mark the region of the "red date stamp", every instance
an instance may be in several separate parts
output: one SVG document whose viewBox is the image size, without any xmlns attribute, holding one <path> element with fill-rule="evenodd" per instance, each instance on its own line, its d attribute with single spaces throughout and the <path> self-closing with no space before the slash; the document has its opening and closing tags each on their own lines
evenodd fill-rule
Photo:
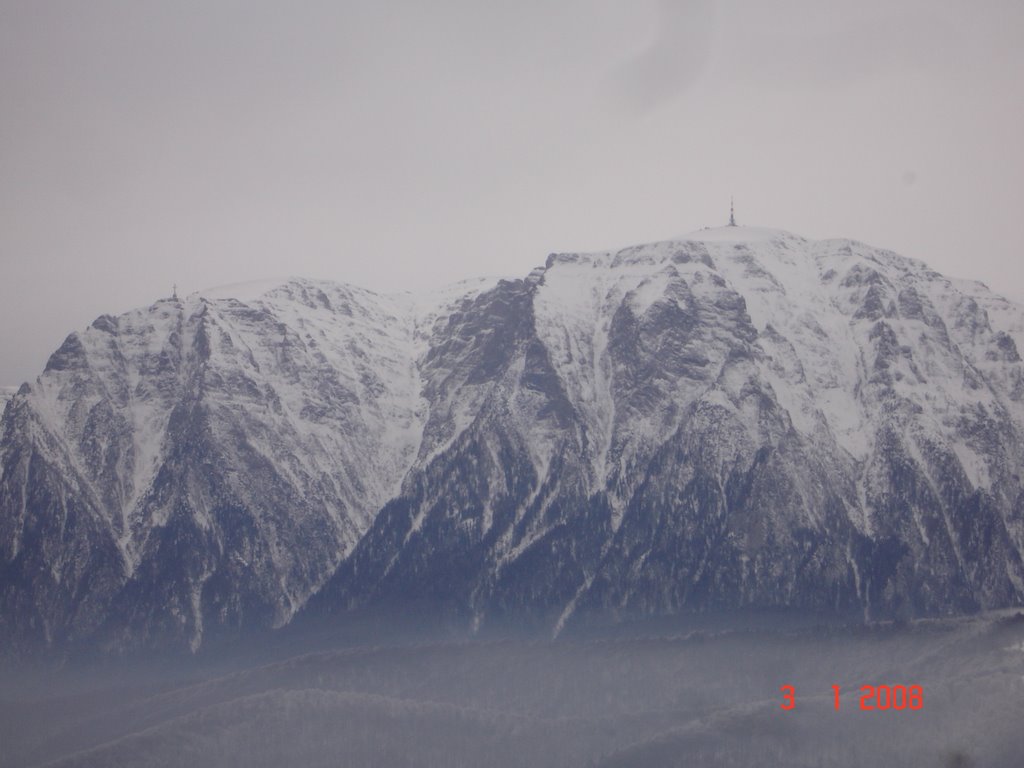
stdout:
<svg viewBox="0 0 1024 768">
<path fill-rule="evenodd" d="M 910 710 L 923 710 L 924 699 L 923 688 L 919 685 L 865 685 L 860 687 L 859 707 L 861 711 Z M 796 694 L 795 687 L 791 685 L 784 685 L 779 688 L 783 695 L 783 700 L 779 706 L 784 710 L 793 710 L 796 706 Z M 836 711 L 841 709 L 841 689 L 839 685 L 833 685 L 833 704 Z"/>
</svg>

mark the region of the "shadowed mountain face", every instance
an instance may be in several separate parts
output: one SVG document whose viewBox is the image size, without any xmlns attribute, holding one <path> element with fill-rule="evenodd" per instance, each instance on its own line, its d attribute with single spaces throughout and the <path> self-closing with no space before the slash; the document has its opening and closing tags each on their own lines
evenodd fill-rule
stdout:
<svg viewBox="0 0 1024 768">
<path fill-rule="evenodd" d="M 612 253 L 554 255 L 524 280 L 467 283 L 432 296 L 382 296 L 351 287 L 294 280 L 246 302 L 197 296 L 98 321 L 66 341 L 41 376 L 8 402 L 0 429 L 0 631 L 19 647 L 81 643 L 109 648 L 199 647 L 206 638 L 287 624 L 301 608 L 310 618 L 415 606 L 477 630 L 516 624 L 550 633 L 631 618 L 723 609 L 794 607 L 876 618 L 960 613 L 1024 603 L 1024 499 L 1019 471 L 1024 454 L 1024 310 L 975 283 L 948 280 L 918 263 L 850 241 L 811 242 L 784 232 L 736 227 Z"/>
</svg>

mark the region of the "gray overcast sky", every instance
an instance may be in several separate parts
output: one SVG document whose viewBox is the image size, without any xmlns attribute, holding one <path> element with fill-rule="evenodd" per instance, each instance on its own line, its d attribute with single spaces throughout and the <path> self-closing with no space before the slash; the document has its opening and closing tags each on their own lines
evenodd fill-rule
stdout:
<svg viewBox="0 0 1024 768">
<path fill-rule="evenodd" d="M 984 280 L 1005 294 L 1024 295 L 1021 237 L 1024 167 L 1024 4 L 1017 0 L 721 0 L 564 0 L 560 2 L 321 2 L 0 0 L 0 385 L 33 378 L 66 334 L 105 312 L 118 313 L 167 295 L 175 281 L 182 292 L 249 279 L 290 275 L 330 278 L 381 290 L 426 288 L 482 274 L 524 275 L 551 251 L 601 249 L 670 237 L 724 221 L 732 193 L 740 222 L 780 227 L 811 237 L 853 237 L 925 260 L 944 273 Z"/>
</svg>

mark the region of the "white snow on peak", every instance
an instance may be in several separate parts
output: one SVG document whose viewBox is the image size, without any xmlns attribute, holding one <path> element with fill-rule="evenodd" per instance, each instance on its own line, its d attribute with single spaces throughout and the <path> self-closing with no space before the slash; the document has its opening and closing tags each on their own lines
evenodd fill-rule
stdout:
<svg viewBox="0 0 1024 768">
<path fill-rule="evenodd" d="M 785 230 L 754 226 L 738 225 L 736 226 L 710 227 L 685 234 L 679 239 L 703 242 L 763 242 L 784 239 L 803 239 Z"/>
<path fill-rule="evenodd" d="M 964 434 L 982 434 L 978 414 L 1008 414 L 1020 429 L 1024 423 L 1024 376 L 1012 346 L 1024 351 L 1024 309 L 976 283 L 945 279 L 922 263 L 848 239 L 813 241 L 779 229 L 740 226 L 698 230 L 678 239 L 603 252 L 553 255 L 529 276 L 537 333 L 584 429 L 594 486 L 611 490 L 613 508 L 629 496 L 630 461 L 667 438 L 692 409 L 715 403 L 738 414 L 752 440 L 757 440 L 757 415 L 738 406 L 737 394 L 748 376 L 772 392 L 799 434 L 835 446 L 853 463 L 868 460 L 894 395 L 922 413 L 912 439 L 948 447 L 977 488 L 991 484 L 986 450 Z M 434 290 L 383 294 L 336 282 L 286 278 L 228 284 L 100 321 L 78 337 L 86 351 L 89 380 L 71 395 L 81 372 L 48 372 L 33 385 L 33 403 L 43 426 L 77 446 L 90 408 L 107 398 L 123 417 L 131 443 L 120 476 L 118 521 L 128 561 L 132 561 L 132 511 L 146 492 L 162 457 L 170 413 L 186 382 L 167 380 L 166 368 L 186 377 L 197 329 L 205 326 L 209 342 L 208 376 L 230 383 L 208 396 L 224 413 L 247 408 L 259 416 L 246 439 L 269 457 L 286 448 L 294 458 L 280 467 L 299 488 L 315 483 L 336 487 L 347 508 L 336 510 L 341 548 L 351 545 L 422 454 L 425 425 L 439 405 L 425 400 L 424 360 L 433 343 L 445 343 L 446 318 L 500 282 L 493 277 L 467 280 Z M 694 339 L 676 333 L 667 352 L 688 344 L 679 365 L 693 367 L 693 376 L 662 373 L 644 394 L 610 352 L 613 319 L 620 310 L 625 321 L 657 335 L 659 323 L 693 324 Z M 749 331 L 753 371 L 725 374 L 737 322 Z M 479 405 L 468 388 L 451 408 L 449 442 L 473 421 Z M 534 446 L 542 474 L 550 446 Z M 14 393 L 0 389 L 0 407 Z"/>
<path fill-rule="evenodd" d="M 863 482 L 884 427 L 905 440 L 908 459 L 921 465 L 938 487 L 943 471 L 961 471 L 975 487 L 997 491 L 1007 468 L 1024 464 L 1024 440 L 992 440 L 993 429 L 1024 433 L 1024 308 L 973 282 L 946 279 L 922 263 L 851 240 L 808 240 L 784 230 L 741 226 L 699 230 L 677 239 L 603 252 L 553 254 L 514 291 L 517 301 L 533 301 L 533 324 L 515 330 L 536 333 L 577 417 L 592 491 L 606 491 L 618 525 L 648 457 L 672 437 L 724 411 L 728 425 L 709 448 L 726 465 L 744 451 L 796 433 L 852 472 L 856 524 L 870 535 L 873 523 Z M 472 303 L 500 282 L 497 277 L 472 279 L 434 290 L 384 294 L 337 282 L 281 278 L 223 285 L 114 317 L 104 316 L 70 340 L 30 389 L 35 448 L 82 486 L 109 519 L 129 570 L 135 567 L 151 530 L 163 524 L 171 508 L 147 506 L 147 494 L 172 442 L 171 415 L 181 403 L 201 393 L 205 422 L 229 460 L 244 468 L 259 458 L 301 496 L 327 542 L 323 574 L 348 552 L 419 461 L 423 465 L 477 420 L 489 393 L 445 349 L 469 347 L 509 317 L 497 313 L 450 333 Z M 565 431 L 536 416 L 550 393 L 525 385 L 527 357 L 519 356 L 500 382 L 502 428 L 519 431 L 543 481 Z M 287 546 L 275 545 L 271 556 L 287 599 L 281 621 L 316 587 Z M 243 503 L 252 491 L 240 472 L 225 480 Z M 204 502 L 193 510 L 200 524 L 212 524 Z M 927 462 L 952 455 L 957 460 L 929 470 Z M 0 388 L 0 410 L 16 389 Z M 492 461 L 493 488 L 505 482 Z M 272 543 L 276 522 L 264 519 Z M 489 506 L 483 516 L 485 530 L 493 520 Z"/>
<path fill-rule="evenodd" d="M 427 352 L 431 335 L 438 319 L 448 316 L 462 302 L 471 300 L 496 286 L 500 280 L 510 278 L 494 277 L 480 277 L 460 281 L 434 289 L 430 289 L 419 292 L 407 292 L 388 294 L 391 299 L 405 306 L 413 319 L 415 348 L 414 355 L 418 361 Z"/>
<path fill-rule="evenodd" d="M 739 295 L 757 335 L 759 378 L 769 385 L 797 431 L 817 441 L 824 429 L 852 461 L 865 462 L 875 448 L 875 430 L 888 422 L 890 397 L 894 394 L 922 410 L 913 439 L 944 446 L 958 457 L 965 474 L 975 487 L 989 487 L 990 475 L 978 446 L 970 445 L 963 426 L 975 422 L 979 413 L 1016 415 L 1018 428 L 1024 426 L 1024 404 L 1019 394 L 1024 378 L 1006 336 L 1024 351 L 1024 311 L 1021 306 L 996 295 L 979 283 L 946 279 L 923 263 L 849 239 L 813 241 L 779 229 L 739 226 L 700 230 L 682 238 L 609 252 L 551 255 L 535 299 L 537 330 L 589 435 L 595 479 L 599 485 L 616 473 L 614 464 L 628 459 L 629 445 L 656 444 L 671 423 L 652 413 L 647 424 L 624 419 L 608 352 L 609 330 L 614 314 L 624 302 L 639 319 L 666 303 L 676 303 L 688 313 L 701 306 L 701 292 L 714 305 L 718 284 Z M 680 414 L 697 399 L 715 403 L 717 394 L 709 389 L 702 394 L 683 380 L 671 396 Z M 997 387 L 978 386 L 970 371 L 983 369 Z M 680 284 L 696 298 L 696 305 L 686 305 L 680 297 Z M 702 325 L 713 319 L 714 309 L 699 318 Z"/>
<path fill-rule="evenodd" d="M 243 302 L 252 301 L 281 286 L 297 278 L 286 277 L 284 278 L 272 278 L 239 282 L 214 286 L 197 292 L 198 296 L 211 300 L 224 299 L 233 299 Z"/>
<path fill-rule="evenodd" d="M 73 335 L 49 368 L 33 383 L 30 398 L 39 449 L 84 487 L 108 520 L 130 573 L 137 566 L 151 531 L 163 525 L 172 507 L 152 504 L 151 487 L 172 446 L 171 414 L 201 386 L 208 428 L 228 453 L 223 460 L 237 468 L 259 456 L 308 502 L 308 514 L 324 515 L 322 528 L 328 561 L 339 559 L 353 546 L 381 507 L 399 492 L 401 483 L 417 456 L 429 413 L 420 366 L 438 320 L 463 302 L 492 287 L 498 280 L 482 278 L 419 294 L 383 294 L 329 281 L 288 278 L 229 284 L 134 310 L 117 317 L 103 316 L 82 332 Z M 277 620 L 284 621 L 316 585 L 293 562 L 298 553 L 282 550 L 272 554 L 286 597 Z M 254 492 L 242 472 L 226 476 L 238 499 Z M 193 511 L 200 526 L 213 526 L 207 503 L 197 500 Z M 0 411 L 15 390 L 0 390 Z M 276 522 L 264 521 L 271 540 Z"/>
<path fill-rule="evenodd" d="M 473 278 L 461 280 L 438 288 L 415 292 L 406 291 L 399 294 L 390 294 L 398 296 L 407 296 L 418 307 L 428 313 L 434 312 L 438 306 L 445 306 L 469 298 L 473 298 L 481 293 L 494 287 L 499 281 L 518 279 L 510 276 L 482 276 Z"/>
</svg>

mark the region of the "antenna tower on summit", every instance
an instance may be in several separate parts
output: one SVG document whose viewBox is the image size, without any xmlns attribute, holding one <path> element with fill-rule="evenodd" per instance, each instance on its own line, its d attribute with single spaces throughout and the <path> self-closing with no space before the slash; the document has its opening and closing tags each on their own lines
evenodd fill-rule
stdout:
<svg viewBox="0 0 1024 768">
<path fill-rule="evenodd" d="M 734 202 L 732 196 L 730 199 L 730 213 L 729 226 L 733 227 L 737 226 L 735 219 L 734 212 Z"/>
</svg>

